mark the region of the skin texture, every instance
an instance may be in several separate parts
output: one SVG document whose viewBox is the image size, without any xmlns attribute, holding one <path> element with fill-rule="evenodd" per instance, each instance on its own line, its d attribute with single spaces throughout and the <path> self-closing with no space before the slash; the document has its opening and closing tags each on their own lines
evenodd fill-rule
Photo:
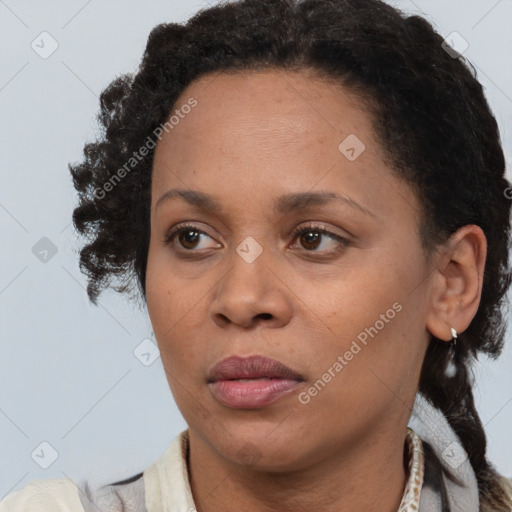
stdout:
<svg viewBox="0 0 512 512">
<path fill-rule="evenodd" d="M 463 226 L 429 262 L 423 253 L 419 236 L 420 205 L 411 187 L 395 177 L 387 166 L 367 112 L 355 95 L 308 72 L 270 70 L 205 76 L 192 83 L 176 102 L 176 109 L 193 96 L 199 104 L 161 139 L 155 151 L 152 188 L 151 232 L 146 281 L 147 306 L 170 387 L 190 430 L 189 474 L 197 511 L 362 510 L 397 511 L 405 482 L 403 449 L 406 427 L 418 385 L 422 362 L 431 334 L 449 342 L 451 325 L 462 333 L 476 313 L 480 298 L 486 246 L 484 233 L 476 226 Z M 258 354 L 277 359 L 305 377 L 300 389 L 258 410 L 233 409 L 217 402 L 205 381 L 208 369 L 229 355 L 248 356 Z M 348 197 L 370 211 L 370 215 L 339 200 L 283 214 L 274 213 L 274 202 L 283 194 L 323 190 Z M 382 321 L 385 325 L 361 349 L 306 405 L 298 399 L 347 352 L 360 333 Z M 223 213 L 197 209 L 181 198 L 158 200 L 172 188 L 197 190 L 213 195 L 223 207 Z M 352 162 L 337 147 L 351 133 L 365 144 L 365 150 Z M 196 239 L 185 234 L 166 245 L 165 238 L 171 227 L 186 221 L 205 234 Z M 254 238 L 263 252 L 250 264 L 236 250 L 247 237 Z M 293 229 L 322 227 L 347 239 L 346 245 L 324 233 L 315 243 L 307 233 L 293 237 Z M 385 316 L 395 303 L 395 315 Z"/>
</svg>

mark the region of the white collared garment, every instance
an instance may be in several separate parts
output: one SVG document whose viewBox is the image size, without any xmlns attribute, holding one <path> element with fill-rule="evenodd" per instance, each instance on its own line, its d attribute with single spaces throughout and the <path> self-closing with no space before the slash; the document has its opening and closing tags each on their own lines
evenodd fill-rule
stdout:
<svg viewBox="0 0 512 512">
<path fill-rule="evenodd" d="M 85 482 L 82 488 L 70 480 L 66 479 L 41 480 L 32 482 L 20 490 L 10 495 L 0 503 L 0 512 L 86 512 L 90 510 L 106 512 L 130 511 L 137 512 L 196 512 L 189 481 L 187 468 L 188 438 L 188 430 L 184 430 L 176 437 L 163 455 L 143 472 L 143 476 L 135 482 L 118 487 L 110 485 L 92 491 Z M 398 512 L 418 512 L 420 492 L 423 479 L 424 464 L 421 439 L 409 428 L 406 437 L 406 447 L 409 459 L 407 478 L 403 497 Z"/>
<path fill-rule="evenodd" d="M 189 481 L 187 466 L 188 430 L 183 430 L 172 442 L 164 454 L 142 473 L 122 482 L 92 489 L 87 481 L 75 483 L 72 479 L 37 480 L 12 493 L 0 501 L 0 512 L 99 512 L 196 512 Z M 408 457 L 407 478 L 402 500 L 397 512 L 441 512 L 442 506 L 439 489 L 424 485 L 425 470 L 424 441 L 429 443 L 437 457 L 448 462 L 459 480 L 458 485 L 443 477 L 452 511 L 479 512 L 478 488 L 475 475 L 459 440 L 440 411 L 432 406 L 422 396 L 418 395 L 405 437 L 405 446 Z"/>
<path fill-rule="evenodd" d="M 187 429 L 177 437 L 164 455 L 144 472 L 146 492 L 146 502 L 148 512 L 196 512 L 188 477 L 187 464 L 188 444 L 189 440 Z M 407 429 L 406 440 L 406 446 L 409 462 L 408 466 L 407 479 L 402 500 L 398 512 L 417 512 L 419 508 L 420 491 L 423 482 L 424 462 L 421 438 L 411 429 Z"/>
</svg>

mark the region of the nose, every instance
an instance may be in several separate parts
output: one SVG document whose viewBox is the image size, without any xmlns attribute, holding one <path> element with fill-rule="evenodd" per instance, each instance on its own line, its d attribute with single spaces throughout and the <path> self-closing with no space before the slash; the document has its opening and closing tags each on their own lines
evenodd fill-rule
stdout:
<svg viewBox="0 0 512 512">
<path fill-rule="evenodd" d="M 270 261 L 262 254 L 255 261 L 248 263 L 235 253 L 229 268 L 220 279 L 217 284 L 213 300 L 210 307 L 210 313 L 213 320 L 219 327 L 225 327 L 230 324 L 235 324 L 246 329 L 255 327 L 261 324 L 267 327 L 275 328 L 284 326 L 290 321 L 292 314 L 292 295 L 284 275 L 270 265 Z"/>
</svg>

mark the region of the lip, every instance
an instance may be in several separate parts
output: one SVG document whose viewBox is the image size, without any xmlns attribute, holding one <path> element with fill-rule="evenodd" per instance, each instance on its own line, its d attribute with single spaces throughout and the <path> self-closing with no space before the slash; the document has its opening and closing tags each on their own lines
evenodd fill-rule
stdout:
<svg viewBox="0 0 512 512">
<path fill-rule="evenodd" d="M 220 361 L 208 372 L 207 383 L 213 395 L 221 404 L 238 409 L 258 409 L 270 404 L 300 387 L 304 380 L 303 376 L 296 372 L 279 361 L 263 356 L 256 355 L 248 357 L 231 356 Z"/>
</svg>

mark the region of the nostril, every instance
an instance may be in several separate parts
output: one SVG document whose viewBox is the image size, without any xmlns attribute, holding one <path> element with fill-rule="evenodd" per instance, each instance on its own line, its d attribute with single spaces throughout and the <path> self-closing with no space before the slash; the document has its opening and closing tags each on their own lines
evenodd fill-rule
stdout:
<svg viewBox="0 0 512 512">
<path fill-rule="evenodd" d="M 257 317 L 265 319 L 265 320 L 270 319 L 272 318 L 272 314 L 267 313 L 263 313 L 258 315 L 257 316 Z"/>
</svg>

